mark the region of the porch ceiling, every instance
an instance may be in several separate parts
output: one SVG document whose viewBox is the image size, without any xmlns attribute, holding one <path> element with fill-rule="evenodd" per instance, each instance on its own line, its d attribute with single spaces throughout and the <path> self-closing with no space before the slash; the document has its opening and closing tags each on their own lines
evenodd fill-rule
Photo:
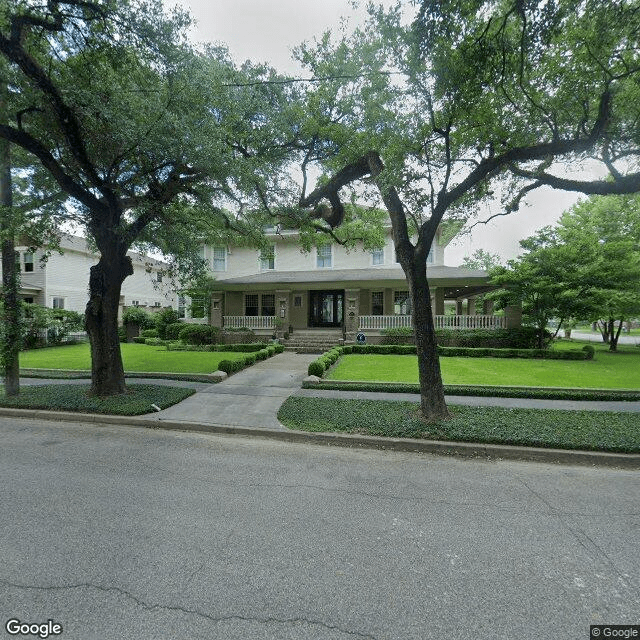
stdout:
<svg viewBox="0 0 640 640">
<path fill-rule="evenodd" d="M 309 289 L 399 287 L 408 287 L 401 267 L 384 269 L 373 267 L 369 269 L 321 269 L 310 271 L 272 271 L 231 278 L 218 278 L 216 282 L 223 291 L 245 290 L 249 286 L 256 289 L 266 289 L 285 286 Z M 448 297 L 456 297 L 455 292 L 466 288 L 475 290 L 465 295 L 476 295 L 475 289 L 491 290 L 493 288 L 487 284 L 488 278 L 485 271 L 474 271 L 455 267 L 436 266 L 427 268 L 430 287 L 444 287 L 452 292 Z"/>
</svg>

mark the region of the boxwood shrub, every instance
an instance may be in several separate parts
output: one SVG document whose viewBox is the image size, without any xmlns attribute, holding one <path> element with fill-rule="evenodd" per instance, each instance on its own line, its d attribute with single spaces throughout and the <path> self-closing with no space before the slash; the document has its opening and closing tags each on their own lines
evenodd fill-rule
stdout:
<svg viewBox="0 0 640 640">
<path fill-rule="evenodd" d="M 192 324 L 184 324 L 179 333 L 179 337 L 181 341 L 187 344 L 203 345 L 204 344 L 215 344 L 218 340 L 220 332 L 219 328 L 208 325 Z"/>
</svg>

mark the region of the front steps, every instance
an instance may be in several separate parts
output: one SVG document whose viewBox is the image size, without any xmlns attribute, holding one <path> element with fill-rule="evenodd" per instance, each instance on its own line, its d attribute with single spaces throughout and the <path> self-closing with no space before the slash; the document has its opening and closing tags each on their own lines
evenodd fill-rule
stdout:
<svg viewBox="0 0 640 640">
<path fill-rule="evenodd" d="M 284 346 L 286 351 L 292 351 L 298 353 L 323 353 L 340 344 L 344 344 L 342 330 L 322 329 L 313 330 L 309 329 L 307 330 L 297 330 L 286 340 L 281 340 Z"/>
</svg>

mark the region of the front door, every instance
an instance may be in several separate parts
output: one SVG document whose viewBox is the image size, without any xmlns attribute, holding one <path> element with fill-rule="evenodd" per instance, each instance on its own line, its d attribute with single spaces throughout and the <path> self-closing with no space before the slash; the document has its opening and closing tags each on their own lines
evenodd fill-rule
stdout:
<svg viewBox="0 0 640 640">
<path fill-rule="evenodd" d="M 340 290 L 335 290 L 331 291 L 310 291 L 309 318 L 309 327 L 341 327 L 343 323 L 344 295 L 344 291 Z"/>
</svg>

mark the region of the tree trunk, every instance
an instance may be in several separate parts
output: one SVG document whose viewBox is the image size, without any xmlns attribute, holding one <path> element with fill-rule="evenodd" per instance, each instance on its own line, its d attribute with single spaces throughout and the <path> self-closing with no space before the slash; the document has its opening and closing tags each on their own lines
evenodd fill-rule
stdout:
<svg viewBox="0 0 640 640">
<path fill-rule="evenodd" d="M 611 322 L 610 341 L 609 351 L 613 352 L 617 351 L 617 346 L 623 323 L 622 318 L 620 321 L 617 330 L 615 330 L 615 322 L 612 318 Z"/>
<path fill-rule="evenodd" d="M 98 396 L 107 396 L 120 394 L 126 391 L 124 371 L 118 333 L 118 313 L 120 301 L 121 286 L 126 277 L 133 274 L 133 267 L 130 258 L 115 251 L 110 253 L 111 259 L 105 256 L 104 249 L 97 265 L 91 266 L 89 288 L 90 298 L 85 311 L 85 326 L 90 339 L 92 363 L 92 374 L 91 393 Z"/>
<path fill-rule="evenodd" d="M 15 396 L 19 394 L 19 354 L 21 339 L 20 314 L 18 295 L 18 275 L 16 265 L 15 246 L 13 224 L 11 217 L 12 199 L 11 167 L 10 156 L 10 145 L 8 141 L 0 138 L 0 203 L 1 209 L 0 230 L 2 237 L 2 294 L 4 306 L 2 356 L 5 390 L 6 396 Z"/>
<path fill-rule="evenodd" d="M 421 401 L 421 413 L 425 421 L 432 423 L 448 418 L 449 414 L 445 400 L 434 325 L 431 304 L 430 292 L 427 279 L 425 263 L 412 268 L 405 272 L 409 285 L 412 304 L 412 312 L 417 350 Z"/>
</svg>

